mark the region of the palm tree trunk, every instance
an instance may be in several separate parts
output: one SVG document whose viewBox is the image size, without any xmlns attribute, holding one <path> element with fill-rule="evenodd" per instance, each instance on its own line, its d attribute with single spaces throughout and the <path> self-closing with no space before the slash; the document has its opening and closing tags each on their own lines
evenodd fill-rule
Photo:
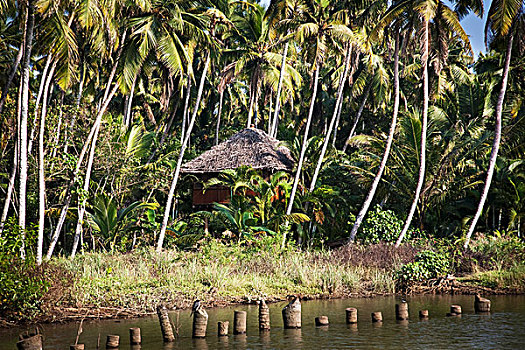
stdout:
<svg viewBox="0 0 525 350">
<path fill-rule="evenodd" d="M 334 127 L 338 112 L 338 108 L 343 97 L 343 90 L 347 77 L 349 69 L 350 54 L 352 45 L 349 43 L 347 50 L 345 58 L 343 76 L 341 80 L 338 88 L 336 104 L 335 105 L 333 115 L 331 119 L 330 124 L 328 128 L 320 155 L 313 176 L 312 181 L 309 189 L 311 193 L 315 188 L 316 183 L 324 158 L 330 139 L 331 134 Z"/>
<path fill-rule="evenodd" d="M 217 120 L 216 128 L 215 133 L 215 145 L 218 145 L 219 141 L 219 134 L 221 118 L 223 104 L 224 90 L 220 90 L 219 106 Z"/>
<path fill-rule="evenodd" d="M 18 165 L 19 156 L 18 151 L 18 142 L 15 142 L 15 146 L 13 158 L 13 164 L 9 178 L 8 187 L 3 209 L 2 214 L 0 220 L 0 236 L 1 236 L 9 210 L 9 208 L 13 194 L 15 185 L 15 181 Z"/>
<path fill-rule="evenodd" d="M 68 128 L 65 129 L 64 144 L 64 154 L 68 153 L 68 140 L 69 134 L 73 132 L 76 122 L 77 116 L 78 118 L 79 109 L 82 97 L 84 86 L 86 71 L 85 66 L 83 60 L 83 56 L 81 56 L 80 64 L 81 70 L 80 78 L 79 87 L 77 95 L 75 102 L 75 110 L 73 114 L 73 117 Z"/>
<path fill-rule="evenodd" d="M 345 144 L 342 151 L 345 152 L 351 139 L 354 135 L 357 126 L 360 119 L 370 93 L 372 87 L 372 83 L 369 83 L 365 91 L 363 98 L 360 105 L 353 125 L 346 140 Z"/>
<path fill-rule="evenodd" d="M 395 132 L 399 107 L 399 39 L 399 29 L 396 27 L 396 34 L 394 56 L 394 98 L 393 115 L 385 149 L 378 171 L 374 179 L 369 192 L 352 228 L 348 242 L 353 242 L 357 232 L 371 204 L 387 163 Z"/>
<path fill-rule="evenodd" d="M 60 137 L 63 120 L 63 101 L 65 96 L 65 92 L 62 91 L 59 103 L 60 107 L 59 108 L 59 113 L 57 126 L 55 130 L 55 135 L 53 141 L 53 150 L 51 156 L 51 158 L 55 158 L 56 156 L 60 140 Z"/>
<path fill-rule="evenodd" d="M 170 187 L 162 224 L 156 249 L 157 252 L 161 252 L 170 215 L 171 208 L 176 187 L 185 151 L 187 147 L 199 108 L 207 72 L 210 64 L 211 56 L 211 52 L 208 53 L 200 80 L 198 92 L 194 110 L 190 121 L 186 135 L 182 144 L 176 167 L 175 173 Z"/>
<path fill-rule="evenodd" d="M 0 116 L 1 114 L 6 101 L 9 89 L 16 74 L 18 67 L 23 56 L 23 52 L 24 44 L 25 40 L 23 40 L 20 47 L 18 52 L 13 62 L 12 67 L 5 85 L 4 86 L 4 87 L 0 101 Z"/>
<path fill-rule="evenodd" d="M 319 62 L 314 72 L 313 83 L 313 91 L 311 99 L 307 121 L 305 128 L 302 145 L 300 156 L 297 164 L 297 168 L 292 189 L 288 203 L 286 213 L 286 215 L 290 215 L 292 211 L 294 199 L 295 197 L 300 179 L 301 172 L 308 142 L 308 138 L 316 99 L 317 95 L 318 85 L 320 66 L 320 62 Z M 285 248 L 284 247 L 286 240 L 287 233 L 286 229 L 283 233 L 283 238 L 281 248 Z M 284 225 L 288 227 L 288 224 Z"/>
<path fill-rule="evenodd" d="M 45 125 L 49 87 L 53 79 L 54 71 L 56 67 L 56 61 L 52 67 L 48 75 L 44 88 L 42 108 L 40 119 L 39 136 L 39 155 L 38 159 L 39 172 L 38 176 L 39 180 L 39 217 L 38 230 L 37 247 L 36 262 L 38 266 L 42 263 L 43 243 L 44 234 L 45 212 L 45 180 L 44 157 L 44 139 Z"/>
<path fill-rule="evenodd" d="M 72 197 L 71 190 L 75 182 L 85 155 L 86 154 L 92 139 L 101 121 L 102 116 L 117 90 L 119 85 L 120 84 L 116 83 L 97 115 L 96 119 L 84 144 L 79 156 L 74 170 L 66 189 L 66 194 L 64 203 L 61 210 L 60 216 L 49 246 L 46 258 L 50 259 L 52 255 L 67 215 Z"/>
<path fill-rule="evenodd" d="M 33 43 L 33 34 L 35 17 L 34 14 L 34 4 L 33 0 L 28 0 L 26 10 L 26 19 L 27 23 L 26 32 L 26 39 L 24 51 L 24 57 L 22 65 L 22 90 L 20 104 L 21 108 L 20 121 L 20 161 L 19 184 L 19 217 L 18 224 L 21 231 L 22 242 L 20 254 L 22 259 L 25 259 L 25 239 L 26 217 L 26 200 L 27 178 L 28 163 L 27 142 L 27 133 L 29 105 L 29 79 L 31 54 Z"/>
<path fill-rule="evenodd" d="M 42 98 L 42 95 L 44 91 L 44 88 L 47 82 L 49 69 L 52 61 L 52 56 L 50 53 L 46 59 L 46 63 L 42 74 L 38 92 L 35 104 L 34 111 L 34 116 L 31 129 L 30 136 L 28 142 L 28 154 L 31 154 L 34 140 L 37 128 L 38 115 L 39 111 L 40 102 Z"/>
<path fill-rule="evenodd" d="M 286 63 L 287 54 L 289 43 L 288 40 L 285 44 L 281 65 L 279 80 L 276 97 L 275 102 L 275 108 L 273 117 L 273 121 L 271 127 L 271 131 L 269 132 L 270 136 L 275 137 L 277 136 L 277 129 L 278 121 L 280 110 L 280 97 L 284 78 Z"/>
<path fill-rule="evenodd" d="M 128 128 L 131 123 L 131 110 L 133 101 L 134 93 L 135 88 L 138 77 L 140 70 L 136 73 L 136 74 L 133 80 L 127 103 L 126 108 L 124 115 L 124 119 L 123 123 L 125 128 Z"/>
<path fill-rule="evenodd" d="M 189 109 L 189 104 L 191 92 L 191 78 L 188 74 L 188 79 L 186 91 L 186 95 L 184 109 L 182 117 L 182 126 L 181 139 L 181 143 L 183 143 L 185 138 L 186 130 L 186 124 L 187 116 Z"/>
<path fill-rule="evenodd" d="M 92 168 L 95 154 L 96 146 L 97 141 L 101 123 L 97 123 L 97 126 L 93 135 L 92 141 L 90 147 L 90 151 L 87 164 L 85 177 L 84 181 L 83 192 L 86 196 L 89 192 L 89 187 Z M 85 196 L 82 201 L 79 205 L 78 214 L 78 218 L 74 238 L 71 255 L 71 259 L 74 258 L 77 250 L 80 237 L 82 232 L 83 220 L 85 212 L 85 207 L 87 198 Z"/>
<path fill-rule="evenodd" d="M 248 114 L 247 125 L 246 127 L 249 128 L 252 126 L 253 110 L 253 106 L 255 98 L 254 97 L 255 93 L 253 88 L 251 89 L 250 89 L 249 108 Z"/>
<path fill-rule="evenodd" d="M 506 91 L 509 71 L 512 52 L 512 48 L 514 37 L 513 29 L 511 28 L 509 34 L 502 80 L 501 86 L 496 107 L 496 115 L 495 132 L 492 150 L 490 156 L 489 165 L 486 180 L 477 210 L 469 228 L 465 239 L 464 248 L 467 248 L 476 225 L 480 217 L 488 195 L 493 175 L 499 149 L 501 138 L 503 105 Z"/>
<path fill-rule="evenodd" d="M 106 101 L 110 92 L 112 82 L 116 73 L 116 72 L 120 58 L 124 48 L 124 44 L 126 37 L 127 33 L 127 29 L 124 29 L 124 30 L 120 39 L 119 45 L 112 70 L 108 79 L 104 95 L 102 101 Z"/>
<path fill-rule="evenodd" d="M 423 71 L 423 107 L 421 131 L 420 160 L 419 175 L 413 202 L 403 228 L 396 242 L 395 247 L 399 247 L 411 224 L 411 222 L 417 206 L 419 198 L 424 182 L 426 166 L 426 141 L 427 135 L 428 113 L 429 98 L 428 69 L 429 44 L 429 22 L 425 17 L 424 22 L 424 47 L 421 60 Z"/>
</svg>

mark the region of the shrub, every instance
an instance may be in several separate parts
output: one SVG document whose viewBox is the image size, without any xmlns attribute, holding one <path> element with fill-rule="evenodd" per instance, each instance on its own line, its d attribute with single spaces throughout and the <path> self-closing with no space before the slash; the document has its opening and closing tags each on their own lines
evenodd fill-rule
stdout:
<svg viewBox="0 0 525 350">
<path fill-rule="evenodd" d="M 449 268 L 449 261 L 448 254 L 444 253 L 440 253 L 430 250 L 424 250 L 417 254 L 413 262 L 405 264 L 397 271 L 396 276 L 398 281 L 402 286 L 406 286 L 411 283 L 431 278 L 435 278 L 446 273 Z"/>
<path fill-rule="evenodd" d="M 366 243 L 378 243 L 381 241 L 390 242 L 394 242 L 397 238 L 402 229 L 403 221 L 397 217 L 395 213 L 391 210 L 382 210 L 380 206 L 376 205 L 373 210 L 369 211 L 356 237 Z"/>
<path fill-rule="evenodd" d="M 39 312 L 42 298 L 49 288 L 49 283 L 43 268 L 36 266 L 33 253 L 30 248 L 25 249 L 26 253 L 25 261 L 20 258 L 20 252 L 23 246 L 23 242 L 21 237 L 20 230 L 11 218 L 7 223 L 0 238 L 0 316 L 8 318 L 15 317 L 18 319 L 30 318 Z M 26 229 L 26 238 L 25 243 L 26 247 L 34 247 L 36 234 L 34 226 Z"/>
</svg>

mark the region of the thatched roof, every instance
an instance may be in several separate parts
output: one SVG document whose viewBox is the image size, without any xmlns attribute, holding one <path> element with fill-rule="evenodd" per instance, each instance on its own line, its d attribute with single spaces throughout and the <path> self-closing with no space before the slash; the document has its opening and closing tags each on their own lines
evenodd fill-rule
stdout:
<svg viewBox="0 0 525 350">
<path fill-rule="evenodd" d="M 243 165 L 250 166 L 255 169 L 264 169 L 274 171 L 280 170 L 291 171 L 294 163 L 289 150 L 283 146 L 279 146 L 279 141 L 271 137 L 262 130 L 253 128 L 246 128 L 225 141 L 205 152 L 196 158 L 183 165 L 182 172 L 187 173 L 214 173 L 229 169 L 235 169 Z"/>
</svg>

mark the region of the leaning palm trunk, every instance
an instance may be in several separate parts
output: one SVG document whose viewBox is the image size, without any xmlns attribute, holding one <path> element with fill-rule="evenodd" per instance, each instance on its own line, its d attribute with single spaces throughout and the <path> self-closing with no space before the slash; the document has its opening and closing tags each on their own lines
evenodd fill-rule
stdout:
<svg viewBox="0 0 525 350">
<path fill-rule="evenodd" d="M 354 135 L 357 126 L 360 119 L 370 93 L 372 87 L 372 83 L 369 83 L 366 89 L 357 114 L 355 118 L 354 123 L 349 133 L 342 151 L 345 152 L 351 139 Z"/>
<path fill-rule="evenodd" d="M 15 142 L 15 146 L 13 158 L 13 164 L 9 179 L 7 192 L 2 213 L 0 220 L 0 236 L 1 236 L 9 210 L 9 208 L 11 201 L 15 185 L 15 181 L 18 165 L 18 161 L 19 157 L 18 152 L 18 142 Z"/>
<path fill-rule="evenodd" d="M 219 105 L 217 120 L 216 128 L 215 133 L 215 145 L 218 145 L 219 141 L 219 134 L 221 118 L 223 103 L 224 91 L 223 88 L 220 92 Z"/>
<path fill-rule="evenodd" d="M 34 116 L 31 130 L 30 135 L 28 142 L 28 154 L 31 154 L 32 150 L 32 147 L 38 125 L 37 125 L 39 109 L 40 102 L 42 98 L 42 94 L 44 93 L 44 89 L 47 82 L 49 70 L 52 62 L 52 56 L 50 53 L 47 58 L 46 62 L 41 78 L 34 109 Z M 42 103 L 46 103 L 45 99 Z"/>
<path fill-rule="evenodd" d="M 24 51 L 24 56 L 22 68 L 21 87 L 21 98 L 19 103 L 21 108 L 20 119 L 20 132 L 19 136 L 20 148 L 20 160 L 19 183 L 19 217 L 18 224 L 21 231 L 22 244 L 20 250 L 21 258 L 25 260 L 25 238 L 26 216 L 26 201 L 27 179 L 28 159 L 27 146 L 27 133 L 29 105 L 29 95 L 30 63 L 33 40 L 33 34 L 35 17 L 34 12 L 34 2 L 30 0 L 26 6 L 26 19 L 27 23 L 26 30 L 26 39 Z"/>
<path fill-rule="evenodd" d="M 303 142 L 295 176 L 294 181 L 287 208 L 286 215 L 290 215 L 292 211 L 294 199 L 295 197 L 300 179 L 301 172 L 308 142 L 308 137 L 312 119 L 318 87 L 319 74 L 320 68 L 320 64 L 319 62 L 314 73 L 313 86 L 313 91 L 311 99 L 307 121 L 303 138 Z M 281 247 L 284 248 L 285 242 L 286 242 L 287 230 L 283 231 L 283 238 Z M 288 224 L 284 225 L 288 227 Z"/>
<path fill-rule="evenodd" d="M 117 90 L 119 86 L 117 82 L 113 88 L 106 101 L 102 105 L 94 123 L 87 137 L 79 156 L 74 170 L 66 189 L 66 194 L 64 204 L 62 207 L 58 222 L 51 240 L 46 257 L 48 259 L 50 259 L 52 255 L 68 212 L 72 197 L 71 189 L 76 181 L 77 176 L 80 170 L 81 165 L 86 154 L 92 139 L 101 121 L 102 116 Z"/>
<path fill-rule="evenodd" d="M 16 74 L 19 65 L 23 55 L 24 40 L 22 42 L 16 57 L 15 57 L 8 79 L 4 87 L 0 101 L 0 116 L 1 114 L 7 98 L 8 92 L 8 91 Z"/>
<path fill-rule="evenodd" d="M 270 136 L 275 137 L 277 136 L 277 131 L 278 121 L 280 110 L 280 97 L 284 78 L 286 62 L 288 48 L 289 44 L 288 40 L 285 44 L 284 50 L 282 58 L 280 73 L 276 96 L 275 103 L 275 108 L 273 117 L 273 121 L 271 125 L 270 132 L 269 131 Z"/>
<path fill-rule="evenodd" d="M 182 116 L 182 126 L 181 139 L 181 143 L 183 143 L 185 138 L 186 130 L 186 124 L 187 116 L 189 108 L 189 103 L 191 91 L 191 78 L 188 74 L 188 79 L 186 91 L 186 95 L 184 108 Z"/>
<path fill-rule="evenodd" d="M 347 50 L 344 65 L 344 70 L 343 75 L 338 87 L 337 98 L 332 118 L 331 119 L 329 127 L 327 131 L 321 152 L 312 179 L 309 189 L 311 193 L 315 188 L 316 183 L 324 158 L 330 139 L 331 134 L 334 127 L 335 123 L 338 113 L 338 107 L 340 106 L 341 100 L 343 97 L 343 88 L 345 84 L 347 77 L 349 69 L 350 54 L 352 45 L 350 44 Z"/>
<path fill-rule="evenodd" d="M 200 82 L 196 101 L 193 113 L 183 142 L 181 148 L 176 167 L 175 172 L 170 188 L 167 201 L 162 224 L 157 244 L 156 251 L 161 252 L 169 219 L 171 208 L 176 187 L 185 151 L 187 147 L 199 108 L 207 72 L 211 58 L 211 52 L 208 52 Z"/>
<path fill-rule="evenodd" d="M 101 124 L 102 118 L 109 103 L 112 98 L 118 87 L 118 84 L 116 84 L 113 90 L 110 94 L 107 101 L 105 101 L 98 114 L 95 123 L 95 127 L 92 138 L 90 147 L 90 151 L 87 165 L 86 169 L 86 173 L 84 181 L 83 193 L 87 194 L 89 190 L 90 178 L 95 155 L 96 145 Z M 78 218 L 73 244 L 71 255 L 72 260 L 74 258 L 78 247 L 79 240 L 82 230 L 83 220 L 85 213 L 85 198 L 80 205 L 78 213 Z"/>
<path fill-rule="evenodd" d="M 514 37 L 512 28 L 509 35 L 507 50 L 506 51 L 505 64 L 503 72 L 502 83 L 497 102 L 496 109 L 496 115 L 495 132 L 492 150 L 490 156 L 489 166 L 485 183 L 478 207 L 474 217 L 471 223 L 465 239 L 464 248 L 467 248 L 476 225 L 481 215 L 490 187 L 498 154 L 501 138 L 503 104 L 506 91 L 510 64 L 512 52 L 512 46 Z"/>
<path fill-rule="evenodd" d="M 128 128 L 131 123 L 132 116 L 131 111 L 134 96 L 134 92 L 138 78 L 139 72 L 137 72 L 133 80 L 128 99 L 124 115 L 124 121 L 123 119 L 124 128 Z"/>
<path fill-rule="evenodd" d="M 424 46 L 421 61 L 423 69 L 423 96 L 424 100 L 423 104 L 422 123 L 421 129 L 420 160 L 419 175 L 413 202 L 403 228 L 396 242 L 395 247 L 399 247 L 411 224 L 412 219 L 416 209 L 421 191 L 424 182 L 426 166 L 426 141 L 427 133 L 428 111 L 429 99 L 428 76 L 429 34 L 429 22 L 425 17 L 424 22 Z"/>
<path fill-rule="evenodd" d="M 56 67 L 56 61 L 50 71 L 44 87 L 42 109 L 40 118 L 39 137 L 38 143 L 39 149 L 38 165 L 39 167 L 38 175 L 39 183 L 39 218 L 38 229 L 37 248 L 36 261 L 38 266 L 42 263 L 43 243 L 44 234 L 45 212 L 45 180 L 44 157 L 44 139 L 45 125 L 47 110 L 47 106 L 49 87 L 53 79 L 54 71 Z"/>
<path fill-rule="evenodd" d="M 348 242 L 353 242 L 357 232 L 370 206 L 387 163 L 395 132 L 399 107 L 399 31 L 397 31 L 396 36 L 394 56 L 394 98 L 393 115 L 385 149 L 378 171 L 374 179 L 369 192 L 352 228 Z"/>
</svg>

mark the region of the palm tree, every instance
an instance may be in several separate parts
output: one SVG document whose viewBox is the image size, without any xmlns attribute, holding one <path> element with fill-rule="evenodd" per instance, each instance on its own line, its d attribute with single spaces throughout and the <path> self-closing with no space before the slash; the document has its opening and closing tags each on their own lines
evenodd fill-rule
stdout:
<svg viewBox="0 0 525 350">
<path fill-rule="evenodd" d="M 28 143 L 27 130 L 28 123 L 29 101 L 29 88 L 31 52 L 32 52 L 33 44 L 35 17 L 35 4 L 33 0 L 28 0 L 26 4 L 25 13 L 26 20 L 25 31 L 24 55 L 22 63 L 21 89 L 20 108 L 20 127 L 19 142 L 20 146 L 19 197 L 19 217 L 18 224 L 21 231 L 22 238 L 22 242 L 20 254 L 22 259 L 25 259 L 25 245 L 26 213 L 26 192 L 27 186 L 28 154 L 27 149 Z"/>
<path fill-rule="evenodd" d="M 509 1 L 495 0 L 491 4 L 488 14 L 485 33 L 485 41 L 489 42 L 489 33 L 493 35 L 493 40 L 506 40 L 506 50 L 501 85 L 496 105 L 495 114 L 495 126 L 494 139 L 487 172 L 484 188 L 475 214 L 471 222 L 465 238 L 464 249 L 468 247 L 472 235 L 483 209 L 490 187 L 499 150 L 501 138 L 503 106 L 506 92 L 514 39 L 517 35 L 520 42 L 523 40 L 525 31 L 525 3 L 519 0 Z"/>
<path fill-rule="evenodd" d="M 471 52 L 470 43 L 468 37 L 459 23 L 459 16 L 440 0 L 426 0 L 413 2 L 409 0 L 400 2 L 392 11 L 391 16 L 408 9 L 414 9 L 420 16 L 421 23 L 423 34 L 421 58 L 423 94 L 423 99 L 421 137 L 421 143 L 419 153 L 419 174 L 413 201 L 408 214 L 403 228 L 399 236 L 395 246 L 399 247 L 411 224 L 413 216 L 416 210 L 421 192 L 424 183 L 426 167 L 426 147 L 428 119 L 429 99 L 429 88 L 428 65 L 430 50 L 430 19 L 444 18 L 444 21 L 439 21 L 440 24 L 448 23 L 449 28 L 443 28 L 439 27 L 439 31 L 444 29 L 458 34 Z M 474 7 L 470 4 L 470 8 Z"/>
<path fill-rule="evenodd" d="M 328 3 L 320 0 L 313 0 L 307 4 L 307 11 L 305 11 L 305 19 L 301 19 L 296 31 L 296 38 L 298 42 L 307 44 L 306 52 L 313 58 L 312 69 L 314 69 L 312 80 L 313 91 L 303 137 L 301 152 L 299 156 L 294 182 L 288 203 L 286 215 L 292 214 L 293 205 L 299 182 L 303 165 L 308 139 L 319 83 L 319 74 L 327 49 L 327 42 L 334 42 L 340 38 L 349 39 L 352 35 L 350 29 L 338 21 L 338 15 L 341 15 L 341 11 L 334 13 L 330 13 L 331 8 Z M 284 247 L 287 233 L 286 230 L 283 234 L 282 248 Z"/>
<path fill-rule="evenodd" d="M 386 145 L 379 168 L 370 188 L 369 192 L 361 209 L 356 218 L 349 237 L 349 242 L 353 242 L 360 226 L 371 204 L 380 181 L 383 173 L 386 167 L 392 144 L 397 123 L 397 119 L 399 107 L 399 55 L 400 37 L 399 33 L 400 29 L 398 25 L 394 29 L 395 40 L 394 59 L 394 99 L 393 114 Z"/>
</svg>

